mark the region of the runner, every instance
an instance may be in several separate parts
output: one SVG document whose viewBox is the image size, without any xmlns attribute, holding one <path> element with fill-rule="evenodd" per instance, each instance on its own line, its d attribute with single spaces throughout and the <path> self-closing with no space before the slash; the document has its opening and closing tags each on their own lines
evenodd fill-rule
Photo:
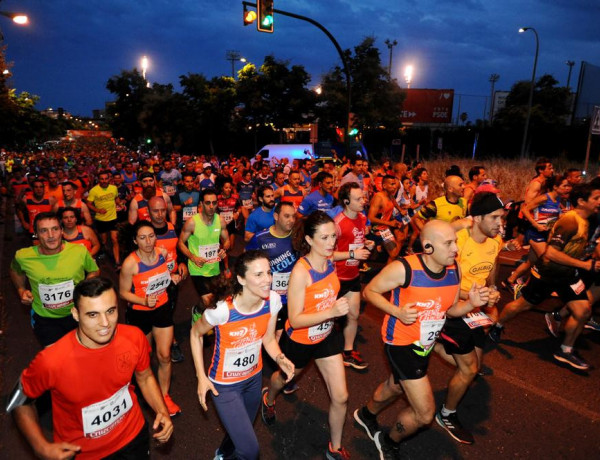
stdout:
<svg viewBox="0 0 600 460">
<path fill-rule="evenodd" d="M 45 186 L 43 180 L 39 179 L 34 179 L 32 182 L 32 191 L 25 191 L 21 201 L 22 206 L 26 211 L 26 215 L 21 209 L 17 208 L 17 215 L 19 218 L 24 229 L 29 232 L 30 236 L 35 240 L 35 228 L 33 224 L 36 216 L 41 213 L 46 213 L 51 211 L 55 203 L 55 199 L 49 196 L 45 191 Z"/>
<path fill-rule="evenodd" d="M 235 239 L 236 229 L 241 213 L 241 204 L 238 194 L 233 193 L 234 189 L 232 180 L 229 178 L 224 178 L 221 183 L 222 183 L 221 194 L 218 195 L 218 213 L 224 218 L 229 236 L 229 247 L 233 248 L 235 244 Z M 224 262 L 227 270 L 229 269 L 229 257 L 226 257 Z"/>
<path fill-rule="evenodd" d="M 465 185 L 465 189 L 463 198 L 469 205 L 474 195 L 477 188 L 481 185 L 483 181 L 487 179 L 487 175 L 486 171 L 484 167 L 478 165 L 471 168 L 468 173 L 469 183 Z"/>
<path fill-rule="evenodd" d="M 227 433 L 215 455 L 216 459 L 233 458 L 253 460 L 259 457 L 259 445 L 252 425 L 261 402 L 262 364 L 261 344 L 289 380 L 294 376 L 294 366 L 281 351 L 275 337 L 275 326 L 277 314 L 281 307 L 280 296 L 270 289 L 272 281 L 267 255 L 261 251 L 250 250 L 244 253 L 237 259 L 232 282 L 223 278 L 216 308 L 207 310 L 200 320 L 196 321 L 190 334 L 190 340 L 198 381 L 198 397 L 203 410 L 207 410 L 207 392 L 212 392 L 214 404 Z M 204 365 L 203 336 L 214 327 L 216 341 L 207 376 Z"/>
<path fill-rule="evenodd" d="M 332 195 L 333 186 L 334 182 L 333 177 L 329 172 L 321 171 L 316 175 L 315 180 L 317 190 L 307 195 L 303 200 L 298 208 L 299 217 L 306 217 L 316 210 L 325 212 L 329 211 L 333 206 L 334 198 Z"/>
<path fill-rule="evenodd" d="M 324 380 L 331 400 L 329 410 L 329 424 L 331 441 L 326 452 L 326 457 L 331 460 L 350 458 L 347 450 L 341 446 L 343 428 L 346 412 L 348 395 L 342 355 L 343 347 L 341 334 L 333 328 L 334 318 L 347 315 L 349 308 L 347 299 L 343 297 L 336 300 L 340 285 L 331 259 L 335 250 L 336 232 L 334 221 L 323 212 L 318 211 L 310 215 L 303 224 L 302 252 L 307 254 L 299 260 L 292 271 L 288 288 L 288 318 L 280 342 L 281 350 L 294 365 L 298 375 L 313 359 Z M 285 379 L 280 370 L 272 374 L 269 386 L 263 389 L 261 413 L 264 422 L 269 426 L 276 422 L 275 398 L 285 385 Z"/>
<path fill-rule="evenodd" d="M 152 437 L 160 444 L 166 443 L 172 434 L 173 426 L 150 366 L 148 343 L 138 328 L 117 324 L 118 316 L 117 295 L 111 282 L 103 277 L 82 281 L 74 290 L 72 313 L 78 329 L 69 333 L 53 345 L 40 352 L 23 372 L 9 400 L 7 411 L 13 411 L 15 422 L 39 458 L 62 458 L 92 459 L 107 458 L 150 458 L 150 446 L 148 428 L 131 382 L 133 374 L 143 397 L 156 414 L 152 427 L 155 432 Z M 44 435 L 33 400 L 48 391 L 52 396 L 53 442 L 49 442 Z"/>
<path fill-rule="evenodd" d="M 141 193 L 137 193 L 131 201 L 129 207 L 129 213 L 128 220 L 131 225 L 135 224 L 138 220 L 150 220 L 148 208 L 148 200 L 154 196 L 163 197 L 167 205 L 168 214 L 168 218 L 171 223 L 176 224 L 176 213 L 174 209 L 170 198 L 167 194 L 163 193 L 162 189 L 157 189 L 154 177 L 152 173 L 146 172 L 139 175 L 143 190 Z"/>
<path fill-rule="evenodd" d="M 53 213 L 39 213 L 33 225 L 39 240 L 39 245 L 21 249 L 16 252 L 10 267 L 11 280 L 18 291 L 19 298 L 24 305 L 31 305 L 31 322 L 34 334 L 43 347 L 49 346 L 77 326 L 71 315 L 70 310 L 73 305 L 73 288 L 85 278 L 99 276 L 99 268 L 89 253 L 82 245 L 63 243 L 59 217 Z"/>
<path fill-rule="evenodd" d="M 178 284 L 182 277 L 177 273 L 170 273 L 167 263 L 168 253 L 166 249 L 157 247 L 155 230 L 150 222 L 142 220 L 134 225 L 134 243 L 137 248 L 124 260 L 119 281 L 119 295 L 128 302 L 126 317 L 127 323 L 139 327 L 147 337 L 149 343 L 153 337 L 156 344 L 156 353 L 158 361 L 158 382 L 166 404 L 169 414 L 173 416 L 181 412 L 180 407 L 174 403 L 169 395 L 169 390 L 171 381 L 172 363 L 170 354 L 173 337 L 172 299 L 168 297 L 167 288 L 171 283 Z"/>
<path fill-rule="evenodd" d="M 58 215 L 62 225 L 63 237 L 64 240 L 70 243 L 83 245 L 89 252 L 94 259 L 101 247 L 99 240 L 93 229 L 84 225 L 77 225 L 78 221 L 75 208 L 69 207 L 64 207 Z"/>
<path fill-rule="evenodd" d="M 183 189 L 176 194 L 173 200 L 173 205 L 175 210 L 178 214 L 178 228 L 182 227 L 186 222 L 198 212 L 198 207 L 200 200 L 200 192 L 195 189 L 194 175 L 188 171 L 184 172 L 182 177 Z"/>
<path fill-rule="evenodd" d="M 489 289 L 473 283 L 467 300 L 459 300 L 460 274 L 453 260 L 457 254 L 456 235 L 449 223 L 434 219 L 424 226 L 421 239 L 425 253 L 416 255 L 411 255 L 388 264 L 365 288 L 363 294 L 366 300 L 386 313 L 381 330 L 387 356 L 393 372 L 387 380 L 380 384 L 366 406 L 354 411 L 354 418 L 376 445 L 381 459 L 400 458 L 400 442 L 431 422 L 435 414 L 435 405 L 432 388 L 427 373 L 429 357 L 447 315 L 459 317 L 488 302 Z M 381 411 L 396 400 L 402 393 L 406 394 L 408 406 L 401 410 L 392 429 L 388 432 L 381 431 L 376 418 Z M 391 303 L 383 294 L 392 291 Z"/>
<path fill-rule="evenodd" d="M 360 370 L 366 369 L 369 365 L 355 348 L 355 341 L 357 333 L 360 310 L 360 296 L 361 288 L 359 267 L 360 262 L 368 259 L 376 242 L 364 239 L 367 233 L 366 223 L 367 219 L 363 212 L 365 202 L 363 192 L 358 183 L 350 182 L 341 186 L 339 193 L 339 199 L 343 206 L 343 211 L 334 218 L 337 235 L 337 245 L 334 257 L 336 264 L 336 271 L 341 284 L 338 298 L 345 297 L 348 301 L 349 309 L 343 330 L 344 340 L 343 360 L 345 366 Z"/>
<path fill-rule="evenodd" d="M 393 231 L 402 227 L 402 223 L 392 217 L 394 209 L 402 210 L 395 200 L 398 184 L 397 180 L 394 176 L 388 175 L 383 178 L 382 185 L 383 191 L 375 194 L 369 209 L 368 217 L 370 222 L 374 225 L 374 234 L 382 245 L 388 254 L 388 262 L 394 260 L 400 252 L 402 241 L 396 241 Z"/>
<path fill-rule="evenodd" d="M 259 232 L 269 228 L 274 222 L 273 214 L 275 205 L 274 192 L 271 186 L 265 186 L 257 188 L 256 195 L 259 205 L 249 216 L 246 223 L 244 239 L 246 243 L 251 240 L 254 235 Z"/>
<path fill-rule="evenodd" d="M 293 171 L 289 173 L 288 183 L 282 187 L 275 190 L 274 198 L 283 202 L 289 202 L 293 204 L 296 211 L 297 211 L 304 198 L 303 190 L 300 186 L 301 177 L 299 171 Z"/>
<path fill-rule="evenodd" d="M 52 209 L 52 211 L 60 215 L 63 209 L 69 207 L 74 209 L 78 224 L 82 223 L 89 227 L 92 225 L 92 218 L 87 205 L 80 199 L 76 198 L 76 193 L 78 186 L 73 182 L 67 181 L 62 183 L 63 198 L 57 200 Z"/>
</svg>

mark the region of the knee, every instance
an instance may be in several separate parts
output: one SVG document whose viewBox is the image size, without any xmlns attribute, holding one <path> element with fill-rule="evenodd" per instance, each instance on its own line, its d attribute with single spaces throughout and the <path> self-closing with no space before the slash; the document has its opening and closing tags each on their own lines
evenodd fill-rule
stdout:
<svg viewBox="0 0 600 460">
<path fill-rule="evenodd" d="M 167 363 L 171 363 L 170 349 L 168 350 L 158 350 L 158 348 L 156 354 L 158 362 L 162 365 L 164 365 Z"/>
<path fill-rule="evenodd" d="M 591 309 L 589 305 L 585 305 L 587 306 L 582 306 L 577 308 L 573 308 L 571 311 L 572 316 L 579 322 L 587 322 L 591 316 Z"/>
<path fill-rule="evenodd" d="M 342 406 L 346 406 L 348 401 L 348 393 L 347 389 L 342 389 L 344 390 L 337 390 L 331 393 L 331 400 L 333 404 Z"/>
<path fill-rule="evenodd" d="M 426 426 L 432 423 L 435 413 L 435 407 L 433 404 L 425 408 L 423 408 L 418 411 L 415 410 L 415 418 L 418 425 L 420 427 Z"/>
</svg>

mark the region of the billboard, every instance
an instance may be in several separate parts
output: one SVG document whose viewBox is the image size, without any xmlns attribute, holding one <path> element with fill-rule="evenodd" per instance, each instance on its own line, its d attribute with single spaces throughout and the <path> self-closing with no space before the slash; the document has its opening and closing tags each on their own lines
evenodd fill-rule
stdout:
<svg viewBox="0 0 600 460">
<path fill-rule="evenodd" d="M 400 114 L 400 118 L 403 123 L 451 123 L 452 119 L 454 93 L 454 89 L 405 89 L 406 95 Z"/>
<path fill-rule="evenodd" d="M 67 136 L 71 138 L 90 137 L 99 137 L 112 138 L 112 131 L 105 131 L 83 130 L 67 130 Z"/>
</svg>

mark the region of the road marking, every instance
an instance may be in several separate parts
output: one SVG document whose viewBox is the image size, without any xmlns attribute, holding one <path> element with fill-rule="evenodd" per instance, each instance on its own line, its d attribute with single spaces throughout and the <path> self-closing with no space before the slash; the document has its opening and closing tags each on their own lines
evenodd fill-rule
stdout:
<svg viewBox="0 0 600 460">
<path fill-rule="evenodd" d="M 600 413 L 589 409 L 553 393 L 539 388 L 511 375 L 502 371 L 494 369 L 494 377 L 498 377 L 507 382 L 522 389 L 532 393 L 555 404 L 557 404 L 568 410 L 572 411 L 595 422 L 600 421 Z"/>
</svg>

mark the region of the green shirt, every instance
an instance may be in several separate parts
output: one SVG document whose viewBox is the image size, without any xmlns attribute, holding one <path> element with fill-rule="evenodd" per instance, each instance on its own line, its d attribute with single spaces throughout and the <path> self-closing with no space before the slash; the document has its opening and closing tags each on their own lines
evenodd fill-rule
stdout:
<svg viewBox="0 0 600 460">
<path fill-rule="evenodd" d="M 221 223 L 219 214 L 214 214 L 212 225 L 206 225 L 202 219 L 202 214 L 196 214 L 191 218 L 194 220 L 195 230 L 190 236 L 187 242 L 190 252 L 195 255 L 205 258 L 208 262 L 199 268 L 192 260 L 188 260 L 188 267 L 191 276 L 203 276 L 207 277 L 219 275 L 220 271 L 218 257 L 221 229 Z"/>
<path fill-rule="evenodd" d="M 47 255 L 39 253 L 39 246 L 34 246 L 21 249 L 17 251 L 10 268 L 20 275 L 27 275 L 33 296 L 32 308 L 39 316 L 51 318 L 62 318 L 68 316 L 73 306 L 73 288 L 85 278 L 87 273 L 98 271 L 98 266 L 86 248 L 82 245 L 65 242 L 63 250 L 57 254 Z"/>
</svg>

